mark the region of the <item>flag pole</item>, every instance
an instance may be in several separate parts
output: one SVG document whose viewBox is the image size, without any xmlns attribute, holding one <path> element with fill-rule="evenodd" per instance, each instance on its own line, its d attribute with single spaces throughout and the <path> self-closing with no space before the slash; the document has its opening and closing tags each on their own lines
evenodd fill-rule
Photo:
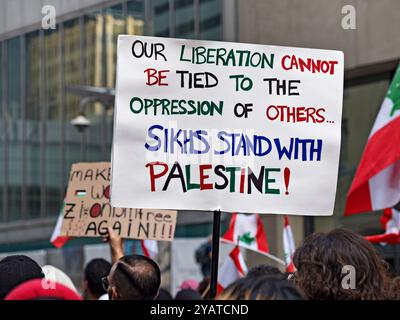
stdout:
<svg viewBox="0 0 400 320">
<path fill-rule="evenodd" d="M 213 222 L 212 245 L 212 249 L 211 266 L 210 289 L 210 299 L 214 299 L 216 295 L 217 290 L 218 276 L 218 264 L 219 252 L 220 234 L 221 214 L 221 210 L 215 210 L 213 216 Z"/>
<path fill-rule="evenodd" d="M 252 248 L 247 247 L 243 247 L 243 248 L 260 254 L 271 259 L 272 260 L 284 266 L 286 265 L 284 260 L 281 259 L 269 253 L 264 252 L 252 249 Z M 237 245 L 239 244 L 232 241 L 229 241 L 223 238 L 221 239 L 222 243 L 229 244 Z"/>
<path fill-rule="evenodd" d="M 271 254 L 259 251 L 257 251 L 251 250 L 265 256 L 266 257 L 267 257 L 276 262 L 284 266 L 286 265 L 285 261 Z"/>
</svg>

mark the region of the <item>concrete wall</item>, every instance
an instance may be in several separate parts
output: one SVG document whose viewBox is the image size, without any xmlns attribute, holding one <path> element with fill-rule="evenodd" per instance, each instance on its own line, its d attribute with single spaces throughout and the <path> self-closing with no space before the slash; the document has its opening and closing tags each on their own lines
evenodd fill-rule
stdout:
<svg viewBox="0 0 400 320">
<path fill-rule="evenodd" d="M 238 8 L 239 33 L 238 40 L 244 42 L 288 46 L 294 46 L 327 49 L 335 49 L 344 51 L 346 68 L 353 67 L 400 57 L 400 39 L 399 35 L 400 25 L 400 1 L 396 0 L 291 0 L 238 0 Z M 356 10 L 356 30 L 343 30 L 341 21 L 344 16 L 341 11 L 344 5 L 353 5 Z"/>
<path fill-rule="evenodd" d="M 67 14 L 92 6 L 106 2 L 111 2 L 108 0 L 1 0 L 0 5 L 0 35 L 6 33 L 39 23 L 42 21 L 43 16 L 41 12 L 43 6 L 48 5 L 52 5 L 55 7 L 57 16 L 61 16 Z"/>
</svg>

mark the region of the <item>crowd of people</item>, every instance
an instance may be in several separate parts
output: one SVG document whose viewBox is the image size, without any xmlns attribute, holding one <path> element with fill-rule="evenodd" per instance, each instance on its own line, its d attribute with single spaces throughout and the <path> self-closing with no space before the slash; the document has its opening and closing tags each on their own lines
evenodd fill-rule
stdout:
<svg viewBox="0 0 400 320">
<path fill-rule="evenodd" d="M 259 265 L 250 269 L 244 277 L 232 283 L 216 296 L 216 300 L 292 300 L 315 299 L 372 299 L 376 300 L 393 299 L 400 299 L 400 279 L 390 273 L 389 267 L 371 244 L 359 235 L 344 229 L 336 229 L 328 233 L 315 233 L 307 237 L 294 254 L 295 272 L 289 274 L 282 272 L 277 268 L 267 265 Z M 9 300 L 170 300 L 174 299 L 169 291 L 161 287 L 161 271 L 156 262 L 142 255 L 123 255 L 123 241 L 110 230 L 107 240 L 110 244 L 112 263 L 100 258 L 91 260 L 86 266 L 84 272 L 84 280 L 80 291 L 63 271 L 52 266 L 40 266 L 32 259 L 23 255 L 12 255 L 0 260 L 0 299 Z M 193 279 L 184 281 L 175 297 L 176 300 L 198 300 L 210 298 L 210 278 L 206 277 L 199 283 Z M 345 280 L 343 270 L 347 270 L 350 265 L 352 272 L 349 284 Z"/>
</svg>

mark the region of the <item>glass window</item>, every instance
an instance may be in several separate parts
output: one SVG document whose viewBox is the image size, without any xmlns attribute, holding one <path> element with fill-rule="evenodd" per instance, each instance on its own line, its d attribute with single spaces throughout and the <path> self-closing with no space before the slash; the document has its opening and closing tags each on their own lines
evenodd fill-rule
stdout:
<svg viewBox="0 0 400 320">
<path fill-rule="evenodd" d="M 88 103 L 85 108 L 85 113 L 88 118 L 91 122 L 90 128 L 86 129 L 85 135 L 86 133 L 85 150 L 86 148 L 85 160 L 90 161 L 111 161 L 110 153 L 111 155 L 111 149 L 104 149 L 107 144 L 103 139 L 105 133 L 107 129 L 107 122 L 103 122 L 103 106 L 99 103 Z"/>
<path fill-rule="evenodd" d="M 26 161 L 27 175 L 26 179 L 27 187 L 27 205 L 28 211 L 25 217 L 36 217 L 40 216 L 40 105 L 40 55 L 39 32 L 34 32 L 26 35 L 26 77 L 25 81 L 26 85 L 26 114 L 25 127 Z"/>
<path fill-rule="evenodd" d="M 168 37 L 170 33 L 169 23 L 170 19 L 170 11 L 169 0 L 154 0 L 153 3 L 153 32 L 155 36 L 164 37 Z"/>
<path fill-rule="evenodd" d="M 21 91 L 20 84 L 20 38 L 16 37 L 7 41 L 7 75 L 8 105 L 7 112 L 9 149 L 8 156 L 8 181 L 9 185 L 8 194 L 9 198 L 8 211 L 9 220 L 14 220 L 20 218 L 21 214 L 21 206 L 22 162 L 22 114 L 20 96 Z"/>
<path fill-rule="evenodd" d="M 117 53 L 117 44 L 118 36 L 122 34 L 126 34 L 127 22 L 128 21 L 124 15 L 122 5 L 116 5 L 105 10 L 106 22 L 106 42 L 105 40 L 107 56 L 107 76 L 106 87 L 111 88 L 115 88 Z M 101 160 L 111 160 L 112 126 L 113 128 L 113 113 L 110 109 L 109 113 L 105 110 L 105 106 L 96 106 L 102 108 L 100 117 L 103 122 L 100 126 L 102 136 L 99 143 L 103 145 L 102 155 Z M 137 16 L 141 13 L 137 10 L 143 9 L 143 3 L 136 1 L 126 5 L 128 10 L 134 10 L 133 14 Z M 143 32 L 143 23 L 141 29 L 135 27 L 135 19 L 131 23 L 133 22 L 134 30 L 136 28 L 138 32 Z M 104 120 L 103 117 L 103 113 L 105 113 Z M 134 19 L 134 17 L 129 18 Z"/>
<path fill-rule="evenodd" d="M 175 36 L 178 38 L 195 38 L 195 21 L 194 0 L 174 0 L 175 16 Z"/>
<path fill-rule="evenodd" d="M 113 23 L 114 19 L 112 15 L 101 11 L 96 11 L 84 17 L 85 50 L 85 61 L 86 77 L 85 75 L 86 84 L 90 86 L 103 87 L 107 87 L 108 65 L 112 63 L 113 54 L 107 54 L 107 49 L 113 44 L 112 37 Z M 85 145 L 83 157 L 84 161 L 99 161 L 104 160 L 104 154 L 102 153 L 103 143 L 102 139 L 103 133 L 102 118 L 103 108 L 100 103 L 96 102 L 84 105 L 84 110 L 85 114 L 91 122 L 90 127 L 84 131 L 84 145 Z M 122 7 L 120 11 L 116 9 L 113 11 L 122 15 Z M 108 25 L 103 24 L 106 19 L 109 21 Z M 104 30 L 108 36 L 104 39 Z"/>
<path fill-rule="evenodd" d="M 59 40 L 59 31 L 57 30 L 49 30 L 45 32 L 45 37 L 44 41 L 45 49 L 45 88 L 46 122 L 45 166 L 46 198 L 46 215 L 58 215 L 60 208 L 61 191 L 60 188 L 62 179 L 60 167 L 61 159 L 61 116 L 60 93 L 60 63 Z"/>
<path fill-rule="evenodd" d="M 105 10 L 105 24 L 106 22 L 105 33 L 106 57 L 107 75 L 106 86 L 111 88 L 115 88 L 116 63 L 117 57 L 117 43 L 118 35 L 125 34 L 125 18 L 123 14 L 123 10 L 122 5 L 116 5 Z"/>
<path fill-rule="evenodd" d="M 211 40 L 221 40 L 222 36 L 222 7 L 221 0 L 200 0 L 200 39 Z"/>
<path fill-rule="evenodd" d="M 144 0 L 128 0 L 125 13 L 121 4 L 98 10 L 79 18 L 64 22 L 63 53 L 64 60 L 60 62 L 60 29 L 44 31 L 44 42 L 40 43 L 38 30 L 25 35 L 25 52 L 26 60 L 24 72 L 26 76 L 21 82 L 20 60 L 21 40 L 19 36 L 5 41 L 7 63 L 1 65 L 6 67 L 4 89 L 0 78 L 0 108 L 5 87 L 7 102 L 1 113 L 1 124 L 0 155 L 8 155 L 8 167 L 4 168 L 3 161 L 0 157 L 0 192 L 3 188 L 4 176 L 1 171 L 7 170 L 8 180 L 8 213 L 11 219 L 21 218 L 22 167 L 22 141 L 25 140 L 26 152 L 26 191 L 28 211 L 26 217 L 33 218 L 41 216 L 41 161 L 45 161 L 46 205 L 47 214 L 58 214 L 63 191 L 61 185 L 63 179 L 60 165 L 62 153 L 62 126 L 65 126 L 65 158 L 68 174 L 72 163 L 80 161 L 90 161 L 109 160 L 112 137 L 113 115 L 112 109 L 106 112 L 100 103 L 90 103 L 83 110 L 92 123 L 83 136 L 69 122 L 78 115 L 81 96 L 65 91 L 65 123 L 62 123 L 61 89 L 61 63 L 63 63 L 65 85 L 87 85 L 97 87 L 115 87 L 117 44 L 117 36 L 124 33 L 144 35 L 144 26 L 145 4 Z M 171 1 L 174 7 L 175 33 L 177 37 L 188 38 L 195 38 L 195 0 L 153 0 L 151 4 L 152 26 L 153 34 L 157 36 L 170 36 Z M 220 15 L 220 1 L 200 1 L 201 19 L 199 26 L 204 29 L 203 37 L 221 38 L 215 35 L 220 28 L 220 18 L 214 18 Z M 45 121 L 45 159 L 41 159 L 41 121 L 42 115 Z M 22 121 L 21 94 L 21 83 L 25 86 L 25 122 Z M 5 131 L 7 127 L 8 152 L 4 152 Z M 41 66 L 45 78 L 41 79 Z M 41 62 L 41 52 L 45 54 Z"/>
<path fill-rule="evenodd" d="M 0 221 L 2 221 L 4 217 L 3 199 L 4 187 L 4 130 L 3 103 L 3 83 L 2 52 L 3 48 L 2 46 L 2 42 L 0 42 L 0 210 L 3 214 L 0 214 Z"/>
<path fill-rule="evenodd" d="M 85 74 L 84 79 L 85 83 L 80 83 L 92 86 L 105 86 L 106 80 L 106 75 L 104 45 L 103 33 L 104 29 L 104 17 L 101 11 L 96 11 L 90 14 L 89 14 L 84 17 L 84 45 Z"/>
<path fill-rule="evenodd" d="M 71 20 L 64 23 L 64 78 L 66 86 L 73 85 L 81 85 L 80 49 L 81 32 L 78 18 L 74 20 Z M 81 136 L 77 130 L 70 123 L 71 120 L 78 115 L 80 98 L 78 95 L 69 93 L 67 89 L 65 96 L 66 132 L 65 150 L 66 162 L 66 171 L 68 176 L 69 174 L 72 163 L 77 162 L 81 160 L 80 154 L 81 150 L 80 146 L 81 140 Z"/>
<path fill-rule="evenodd" d="M 81 33 L 78 19 L 74 19 L 76 20 L 71 20 L 64 23 L 64 74 L 65 82 L 66 86 L 71 85 L 77 85 L 81 84 L 80 50 L 80 40 Z M 75 94 L 70 94 L 67 90 L 66 95 L 67 108 L 66 113 L 67 119 L 71 119 L 77 115 L 79 111 L 79 104 L 80 98 Z"/>
<path fill-rule="evenodd" d="M 144 1 L 142 0 L 136 0 L 132 1 L 128 1 L 127 6 L 126 29 L 127 34 L 134 35 L 143 35 L 144 33 Z"/>
</svg>

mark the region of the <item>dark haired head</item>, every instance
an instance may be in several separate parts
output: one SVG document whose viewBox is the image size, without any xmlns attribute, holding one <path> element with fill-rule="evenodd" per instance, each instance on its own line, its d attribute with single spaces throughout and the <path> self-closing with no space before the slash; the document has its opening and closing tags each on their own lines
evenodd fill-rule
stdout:
<svg viewBox="0 0 400 320">
<path fill-rule="evenodd" d="M 260 276 L 256 277 L 245 277 L 238 280 L 231 284 L 217 297 L 217 300 L 302 300 L 303 298 L 299 291 L 292 283 L 287 280 L 279 279 L 273 276 Z"/>
<path fill-rule="evenodd" d="M 191 289 L 182 289 L 176 294 L 175 299 L 176 300 L 201 300 L 202 298 L 199 292 L 195 290 Z"/>
<path fill-rule="evenodd" d="M 265 264 L 261 264 L 254 267 L 249 270 L 246 276 L 248 277 L 257 276 L 269 276 L 284 280 L 288 278 L 287 277 L 286 274 L 282 273 L 278 268 Z"/>
<path fill-rule="evenodd" d="M 386 263 L 381 259 L 372 245 L 361 236 L 351 231 L 343 229 L 336 229 L 326 234 L 322 233 L 316 233 L 309 236 L 305 239 L 303 244 L 295 251 L 294 258 L 294 263 L 297 270 L 295 274 L 295 279 L 296 283 L 304 292 L 309 299 L 384 299 L 391 298 L 390 279 L 388 275 Z M 354 288 L 343 285 L 344 278 L 348 273 L 346 267 L 354 268 L 355 284 Z"/>
<path fill-rule="evenodd" d="M 87 287 L 90 295 L 95 299 L 97 299 L 101 296 L 107 293 L 103 287 L 102 282 L 102 278 L 107 276 L 110 272 L 111 268 L 111 263 L 101 258 L 97 258 L 91 260 L 86 266 L 84 272 L 84 278 L 87 283 Z"/>
<path fill-rule="evenodd" d="M 129 255 L 123 257 L 113 265 L 110 274 L 108 278 L 109 282 L 109 289 L 108 291 L 110 299 L 114 300 L 118 299 L 123 300 L 151 300 L 157 297 L 161 279 L 161 273 L 157 264 L 149 258 L 139 255 Z"/>
<path fill-rule="evenodd" d="M 160 288 L 157 296 L 155 300 L 173 300 L 173 298 L 171 294 L 167 289 L 161 288 Z"/>
<path fill-rule="evenodd" d="M 5 258 L 0 261 L 0 299 L 4 299 L 5 296 L 14 288 L 20 284 L 31 279 L 42 278 L 44 277 L 41 267 L 33 260 L 27 256 L 23 255 L 12 255 Z"/>
</svg>

